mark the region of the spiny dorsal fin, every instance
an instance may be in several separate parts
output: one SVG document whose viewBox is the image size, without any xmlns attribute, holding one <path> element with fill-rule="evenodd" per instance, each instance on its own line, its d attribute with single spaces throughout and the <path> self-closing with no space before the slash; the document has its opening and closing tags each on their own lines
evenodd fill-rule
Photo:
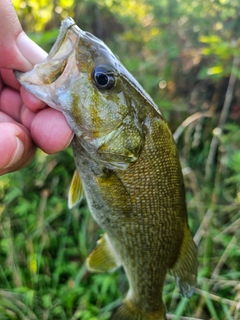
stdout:
<svg viewBox="0 0 240 320">
<path fill-rule="evenodd" d="M 72 208 L 79 203 L 80 203 L 83 197 L 83 189 L 81 181 L 79 174 L 77 170 L 75 170 L 71 183 L 68 195 L 68 206 L 70 209 Z"/>
<path fill-rule="evenodd" d="M 171 270 L 171 271 L 175 278 L 177 284 L 182 293 L 184 297 L 190 298 L 194 292 L 195 287 L 197 283 L 197 270 L 198 266 L 197 255 L 197 248 L 192 238 L 189 227 L 186 225 L 184 232 L 184 237 L 180 252 L 179 257 L 177 261 Z"/>
<path fill-rule="evenodd" d="M 117 256 L 107 235 L 105 234 L 104 234 L 101 239 L 98 240 L 96 249 L 91 253 L 87 259 L 87 267 L 92 271 L 103 272 L 107 272 L 112 271 L 117 268 L 121 266 L 121 262 Z"/>
</svg>

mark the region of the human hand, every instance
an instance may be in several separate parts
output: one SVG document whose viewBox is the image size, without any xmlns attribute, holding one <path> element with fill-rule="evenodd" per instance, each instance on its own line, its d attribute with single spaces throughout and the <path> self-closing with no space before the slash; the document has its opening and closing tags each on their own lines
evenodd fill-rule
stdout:
<svg viewBox="0 0 240 320">
<path fill-rule="evenodd" d="M 33 42 L 29 39 L 23 31 L 14 9 L 10 0 L 0 0 L 0 175 L 20 169 L 27 165 L 33 159 L 36 149 L 36 145 L 49 154 L 55 153 L 67 147 L 71 141 L 73 134 L 62 113 L 48 107 L 41 101 L 25 90 L 17 81 L 12 70 L 19 70 L 25 72 L 32 69 L 33 65 L 40 62 L 45 58 L 47 54 Z"/>
</svg>

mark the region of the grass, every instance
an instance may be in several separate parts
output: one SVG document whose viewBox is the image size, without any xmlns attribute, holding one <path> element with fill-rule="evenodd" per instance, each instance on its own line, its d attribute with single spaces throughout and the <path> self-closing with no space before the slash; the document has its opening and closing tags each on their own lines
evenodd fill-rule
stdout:
<svg viewBox="0 0 240 320">
<path fill-rule="evenodd" d="M 71 148 L 54 156 L 48 156 L 39 151 L 34 161 L 26 168 L 13 174 L 6 175 L 0 178 L 0 319 L 49 320 L 107 320 L 113 308 L 119 304 L 127 290 L 128 286 L 123 270 L 108 274 L 89 273 L 85 266 L 86 257 L 93 248 L 101 232 L 91 217 L 85 202 L 70 211 L 67 207 L 67 194 L 74 168 Z M 236 320 L 240 319 L 240 249 L 239 245 L 240 229 L 240 164 L 239 127 L 229 123 L 220 137 L 220 143 L 211 172 L 211 178 L 204 177 L 206 159 L 211 139 L 211 130 L 203 129 L 198 144 L 194 139 L 194 123 L 185 130 L 178 142 L 181 158 L 183 164 L 190 225 L 199 248 L 199 269 L 198 286 L 194 295 L 190 300 L 182 297 L 171 276 L 167 276 L 164 292 L 164 299 L 168 312 L 168 319 L 190 319 Z"/>
</svg>

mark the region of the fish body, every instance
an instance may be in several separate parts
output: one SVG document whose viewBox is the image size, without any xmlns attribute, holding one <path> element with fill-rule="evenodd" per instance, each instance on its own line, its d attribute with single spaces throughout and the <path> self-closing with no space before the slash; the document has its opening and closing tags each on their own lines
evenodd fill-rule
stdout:
<svg viewBox="0 0 240 320">
<path fill-rule="evenodd" d="M 162 320 L 167 318 L 162 297 L 163 287 L 167 271 L 171 270 L 183 295 L 190 297 L 193 293 L 197 277 L 197 252 L 188 226 L 183 179 L 177 150 L 172 135 L 164 118 L 158 108 L 149 96 L 102 41 L 77 27 L 70 17 L 63 21 L 58 38 L 46 60 L 27 73 L 16 72 L 16 76 L 24 87 L 51 106 L 63 112 L 70 126 L 75 134 L 72 143 L 77 170 L 70 189 L 70 206 L 75 205 L 81 197 L 83 188 L 92 216 L 105 232 L 94 251 L 89 256 L 87 262 L 89 269 L 101 272 L 110 271 L 122 265 L 129 281 L 129 290 L 123 304 L 114 311 L 111 320 Z"/>
</svg>

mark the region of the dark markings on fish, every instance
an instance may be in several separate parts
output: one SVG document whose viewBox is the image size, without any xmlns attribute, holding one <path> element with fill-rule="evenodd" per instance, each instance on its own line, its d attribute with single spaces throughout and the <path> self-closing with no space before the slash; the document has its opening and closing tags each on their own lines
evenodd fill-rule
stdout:
<svg viewBox="0 0 240 320">
<path fill-rule="evenodd" d="M 99 272 L 110 271 L 122 265 L 129 281 L 129 290 L 122 304 L 112 313 L 111 320 L 166 320 L 166 314 L 162 296 L 163 287 L 167 271 L 172 272 L 183 295 L 189 297 L 193 294 L 197 279 L 197 251 L 188 226 L 184 187 L 182 173 L 176 146 L 166 122 L 157 107 L 149 96 L 102 41 L 78 28 L 72 19 L 68 18 L 63 21 L 59 36 L 47 59 L 26 74 L 17 73 L 20 83 L 30 91 L 51 106 L 56 107 L 56 100 L 75 134 L 72 144 L 78 173 L 74 175 L 69 195 L 71 207 L 82 199 L 83 190 L 93 217 L 106 233 L 99 241 L 97 247 L 88 258 L 87 264 L 90 269 Z M 107 79 L 107 70 L 111 70 L 111 80 Z M 57 55 L 59 64 L 53 64 Z M 60 61 L 62 56 L 62 68 L 58 69 Z M 103 73 L 94 74 L 93 69 Z M 46 83 L 45 78 L 53 80 Z"/>
</svg>

